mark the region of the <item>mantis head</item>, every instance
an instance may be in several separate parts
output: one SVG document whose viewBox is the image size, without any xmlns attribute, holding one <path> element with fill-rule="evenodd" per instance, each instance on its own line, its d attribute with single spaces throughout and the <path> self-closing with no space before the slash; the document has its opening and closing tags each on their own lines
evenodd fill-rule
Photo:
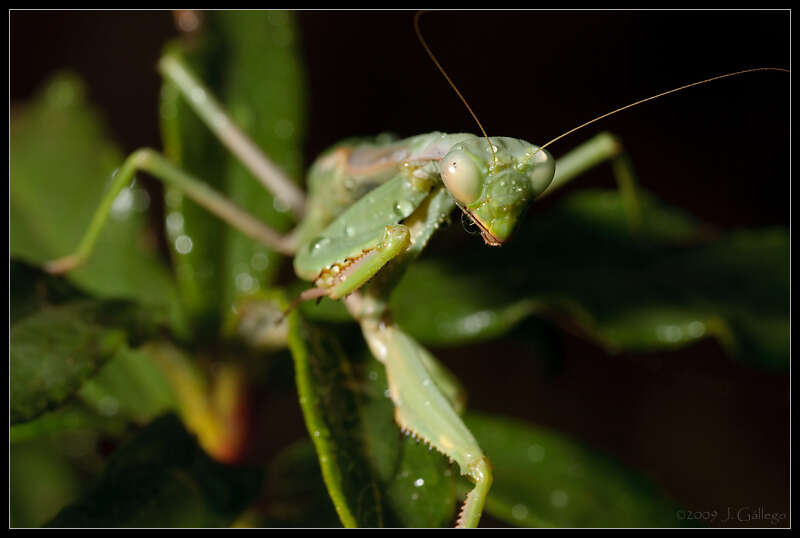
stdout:
<svg viewBox="0 0 800 538">
<path fill-rule="evenodd" d="M 521 140 L 504 137 L 490 137 L 492 149 L 486 139 L 475 137 L 456 144 L 440 161 L 440 173 L 445 186 L 463 210 L 478 226 L 487 245 L 499 246 L 510 236 L 517 221 L 529 203 L 544 191 L 551 183 L 555 170 L 555 160 L 547 151 Z"/>
</svg>

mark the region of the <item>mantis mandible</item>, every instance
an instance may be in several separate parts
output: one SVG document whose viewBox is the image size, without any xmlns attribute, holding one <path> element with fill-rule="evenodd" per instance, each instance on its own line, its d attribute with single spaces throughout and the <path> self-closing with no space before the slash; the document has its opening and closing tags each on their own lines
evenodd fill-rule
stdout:
<svg viewBox="0 0 800 538">
<path fill-rule="evenodd" d="M 69 271 L 87 258 L 117 194 L 132 181 L 134 172 L 141 169 L 176 187 L 243 233 L 293 258 L 296 275 L 316 284 L 300 298 L 344 298 L 351 314 L 359 323 L 373 355 L 385 365 L 398 426 L 454 460 L 475 485 L 463 505 L 457 526 L 476 526 L 492 481 L 490 463 L 458 416 L 451 376 L 428 352 L 391 321 L 387 298 L 407 267 L 418 256 L 436 230 L 458 206 L 478 227 L 487 245 L 498 246 L 510 237 L 517 221 L 534 198 L 553 191 L 600 162 L 612 161 L 618 182 L 625 194 L 632 222 L 636 222 L 636 203 L 632 169 L 617 138 L 602 133 L 556 161 L 545 148 L 512 138 L 433 133 L 390 142 L 381 141 L 341 144 L 323 155 L 311 166 L 307 199 L 231 121 L 204 85 L 187 69 L 179 56 L 167 55 L 159 63 L 159 72 L 178 86 L 185 97 L 220 139 L 302 222 L 294 232 L 283 236 L 269 229 L 193 177 L 179 170 L 153 150 L 140 150 L 131 155 L 120 170 L 75 254 L 49 264 L 53 272 Z"/>
</svg>

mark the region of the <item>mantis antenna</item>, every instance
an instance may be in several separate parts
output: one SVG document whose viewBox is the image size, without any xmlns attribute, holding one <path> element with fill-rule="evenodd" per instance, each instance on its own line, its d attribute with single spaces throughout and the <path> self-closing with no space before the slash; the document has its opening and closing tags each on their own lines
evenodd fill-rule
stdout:
<svg viewBox="0 0 800 538">
<path fill-rule="evenodd" d="M 534 155 L 543 149 L 557 141 L 591 124 L 622 111 L 655 99 L 696 86 L 708 83 L 717 80 L 738 75 L 754 72 L 763 71 L 777 71 L 789 73 L 788 69 L 772 67 L 761 67 L 743 70 L 720 75 L 678 87 L 637 101 L 608 112 L 571 129 L 556 137 L 550 140 L 536 150 Z"/>
<path fill-rule="evenodd" d="M 416 11 L 414 19 L 414 27 L 418 38 L 425 50 L 434 63 L 461 100 L 477 124 L 488 144 L 493 158 L 493 164 L 497 165 L 497 160 L 493 145 L 490 140 L 484 128 L 465 98 L 448 75 L 437 59 L 423 37 L 419 25 L 419 20 L 424 11 Z"/>
</svg>

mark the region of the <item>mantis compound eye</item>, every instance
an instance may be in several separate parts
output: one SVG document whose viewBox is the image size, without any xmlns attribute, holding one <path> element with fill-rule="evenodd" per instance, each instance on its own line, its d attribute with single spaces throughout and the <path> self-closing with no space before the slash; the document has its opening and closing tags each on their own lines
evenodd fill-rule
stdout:
<svg viewBox="0 0 800 538">
<path fill-rule="evenodd" d="M 455 150 L 448 153 L 440 162 L 441 177 L 446 187 L 456 200 L 467 205 L 478 199 L 482 192 L 484 179 L 479 166 L 471 155 L 462 150 Z"/>
</svg>

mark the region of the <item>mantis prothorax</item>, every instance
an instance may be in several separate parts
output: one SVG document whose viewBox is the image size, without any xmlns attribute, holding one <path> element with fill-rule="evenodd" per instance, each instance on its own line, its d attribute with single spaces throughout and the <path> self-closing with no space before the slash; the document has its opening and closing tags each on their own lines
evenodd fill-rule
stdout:
<svg viewBox="0 0 800 538">
<path fill-rule="evenodd" d="M 458 415 L 457 393 L 449 373 L 430 354 L 391 320 L 387 299 L 406 268 L 415 260 L 435 231 L 457 206 L 477 225 L 486 244 L 499 246 L 511 236 L 516 223 L 533 199 L 551 192 L 600 162 L 611 161 L 634 227 L 638 217 L 633 171 L 618 140 L 604 132 L 556 161 L 544 146 L 533 145 L 518 139 L 435 132 L 395 141 L 377 140 L 340 144 L 316 159 L 309 172 L 307 198 L 233 123 L 209 91 L 174 54 L 160 60 L 159 71 L 176 86 L 210 128 L 271 192 L 302 221 L 294 231 L 284 236 L 270 229 L 196 178 L 184 172 L 153 150 L 143 149 L 132 154 L 120 168 L 75 253 L 47 265 L 52 272 L 67 272 L 88 258 L 117 194 L 132 181 L 135 172 L 141 169 L 177 188 L 232 226 L 265 245 L 294 258 L 295 274 L 316 285 L 300 297 L 344 298 L 351 315 L 357 320 L 373 355 L 385 365 L 396 421 L 402 430 L 432 446 L 452 460 L 475 484 L 461 510 L 457 526 L 477 526 L 492 480 L 490 463 Z M 639 101 L 627 107 L 713 79 L 708 79 Z M 577 128 L 587 125 L 623 109 L 617 109 Z"/>
</svg>

